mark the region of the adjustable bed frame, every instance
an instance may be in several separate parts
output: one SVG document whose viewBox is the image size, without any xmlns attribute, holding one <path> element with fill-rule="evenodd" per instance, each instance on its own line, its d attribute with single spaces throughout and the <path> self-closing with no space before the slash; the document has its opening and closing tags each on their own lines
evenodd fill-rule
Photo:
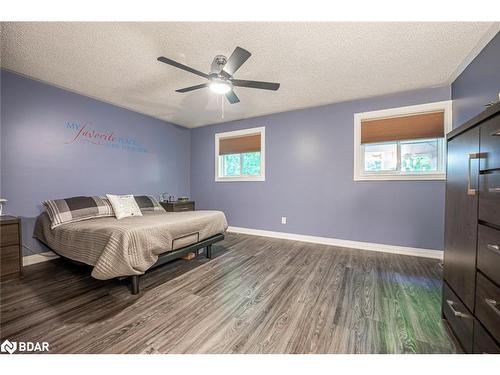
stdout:
<svg viewBox="0 0 500 375">
<path fill-rule="evenodd" d="M 220 233 L 205 239 L 179 249 L 167 252 L 159 255 L 158 259 L 146 272 L 173 260 L 178 259 L 191 252 L 197 252 L 199 249 L 206 248 L 206 256 L 208 259 L 212 259 L 212 245 L 217 242 L 221 241 L 225 238 L 224 234 Z M 134 296 L 140 292 L 139 283 L 139 277 L 142 275 L 133 275 L 128 277 L 131 281 L 131 292 Z M 76 264 L 89 266 L 87 264 L 70 259 L 58 253 L 45 244 L 44 245 L 48 247 L 55 253 L 62 258 Z"/>
<path fill-rule="evenodd" d="M 212 256 L 212 244 L 220 241 L 224 239 L 224 234 L 217 234 L 213 236 L 206 239 L 187 246 L 176 250 L 164 253 L 159 255 L 158 259 L 147 271 L 162 265 L 170 261 L 180 258 L 185 255 L 191 252 L 197 252 L 199 249 L 206 248 L 206 257 L 211 260 Z M 139 293 L 139 275 L 130 276 L 131 280 L 131 290 L 134 295 Z"/>
</svg>

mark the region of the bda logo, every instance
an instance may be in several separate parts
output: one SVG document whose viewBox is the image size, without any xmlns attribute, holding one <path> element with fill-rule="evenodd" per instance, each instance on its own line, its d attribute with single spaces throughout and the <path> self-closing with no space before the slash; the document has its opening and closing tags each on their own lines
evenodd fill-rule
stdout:
<svg viewBox="0 0 500 375">
<path fill-rule="evenodd" d="M 17 347 L 17 343 L 15 342 L 10 342 L 9 340 L 5 340 L 1 345 L 0 347 L 0 351 L 3 352 L 7 352 L 11 354 L 12 354 L 16 351 Z"/>
</svg>

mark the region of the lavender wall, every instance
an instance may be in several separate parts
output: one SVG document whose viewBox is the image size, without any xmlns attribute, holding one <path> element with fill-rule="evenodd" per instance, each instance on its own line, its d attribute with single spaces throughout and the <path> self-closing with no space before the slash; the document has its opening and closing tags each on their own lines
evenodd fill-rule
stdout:
<svg viewBox="0 0 500 375">
<path fill-rule="evenodd" d="M 500 84 L 500 33 L 498 33 L 452 84 L 453 114 L 453 120 L 454 128 L 459 126 L 485 109 L 485 105 L 490 102 L 499 100 Z"/>
<path fill-rule="evenodd" d="M 295 111 L 193 129 L 191 135 L 191 192 L 199 208 L 224 210 L 230 225 L 234 226 L 387 244 L 436 249 L 443 249 L 444 223 L 444 181 L 353 181 L 353 113 L 418 104 L 450 99 L 450 87 L 443 87 L 410 92 Z M 214 133 L 248 128 L 266 126 L 266 182 L 214 182 Z M 286 216 L 289 222 L 285 225 L 281 225 L 281 216 Z"/>
<path fill-rule="evenodd" d="M 176 196 L 189 195 L 190 143 L 190 133 L 187 129 L 57 88 L 1 70 L 1 197 L 8 199 L 5 212 L 23 217 L 24 244 L 36 252 L 42 250 L 31 239 L 33 220 L 42 210 L 40 202 L 47 199 L 81 195 L 101 195 L 108 193 L 158 194 L 168 192 Z M 89 130 L 93 129 L 111 136 L 108 140 L 101 140 L 102 146 L 81 140 L 81 135 L 74 143 L 69 143 L 78 133 L 77 126 L 85 126 Z"/>
</svg>

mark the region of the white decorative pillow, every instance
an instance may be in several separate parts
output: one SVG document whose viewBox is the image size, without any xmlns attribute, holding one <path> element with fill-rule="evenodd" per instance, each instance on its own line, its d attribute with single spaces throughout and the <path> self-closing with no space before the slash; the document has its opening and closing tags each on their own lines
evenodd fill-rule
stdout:
<svg viewBox="0 0 500 375">
<path fill-rule="evenodd" d="M 110 202 L 113 208 L 115 215 L 118 220 L 126 217 L 135 216 L 142 216 L 141 211 L 133 195 L 116 195 L 106 194 L 106 195 Z"/>
</svg>

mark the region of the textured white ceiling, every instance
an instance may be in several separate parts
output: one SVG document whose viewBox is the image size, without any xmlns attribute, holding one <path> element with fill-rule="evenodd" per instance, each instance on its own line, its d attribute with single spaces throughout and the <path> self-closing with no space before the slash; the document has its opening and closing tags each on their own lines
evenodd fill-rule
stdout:
<svg viewBox="0 0 500 375">
<path fill-rule="evenodd" d="M 67 89 L 187 127 L 192 127 L 360 98 L 448 84 L 460 70 L 464 62 L 471 58 L 493 35 L 498 26 L 492 23 L 209 23 L 115 23 L 2 23 L 2 67 Z M 237 45 L 250 51 L 252 56 L 235 75 L 236 78 L 280 82 L 282 86 L 277 92 L 244 88 L 234 88 L 241 102 L 233 105 L 224 102 L 224 116 L 222 120 L 220 98 L 206 89 L 184 94 L 176 93 L 175 89 L 203 83 L 202 78 L 159 62 L 155 59 L 162 55 L 207 73 L 214 56 L 218 54 L 229 56 Z"/>
</svg>

